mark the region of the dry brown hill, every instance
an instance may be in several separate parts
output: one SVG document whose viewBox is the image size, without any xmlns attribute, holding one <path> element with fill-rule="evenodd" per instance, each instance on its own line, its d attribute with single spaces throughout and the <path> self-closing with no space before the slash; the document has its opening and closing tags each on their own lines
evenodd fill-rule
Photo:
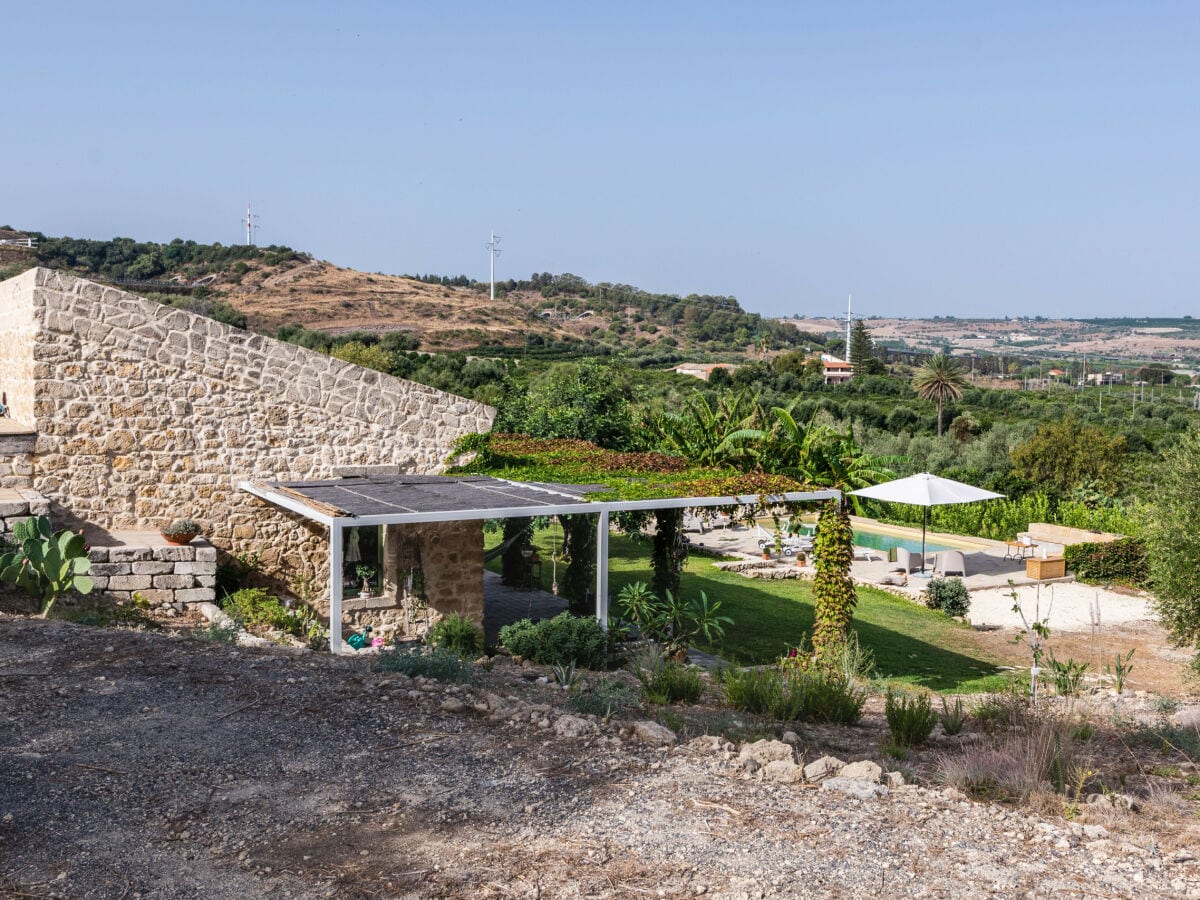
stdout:
<svg viewBox="0 0 1200 900">
<path fill-rule="evenodd" d="M 472 289 L 429 284 L 405 277 L 364 273 L 315 259 L 283 268 L 251 263 L 243 276 L 222 276 L 211 287 L 247 316 L 251 329 L 272 331 L 287 323 L 335 333 L 355 330 L 407 332 L 417 336 L 428 349 L 468 347 L 487 342 L 520 343 L 531 327 L 548 335 L 562 331 L 536 318 L 527 307 L 509 298 L 499 298 L 493 303 L 487 295 Z"/>
</svg>

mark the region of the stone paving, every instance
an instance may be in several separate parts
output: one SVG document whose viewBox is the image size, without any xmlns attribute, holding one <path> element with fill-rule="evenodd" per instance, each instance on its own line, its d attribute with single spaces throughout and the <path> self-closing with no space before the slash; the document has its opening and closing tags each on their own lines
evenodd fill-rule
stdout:
<svg viewBox="0 0 1200 900">
<path fill-rule="evenodd" d="M 566 599 L 541 590 L 521 590 L 504 585 L 497 573 L 485 570 L 483 579 L 484 593 L 484 628 L 486 641 L 492 645 L 496 642 L 500 628 L 507 624 L 526 618 L 535 620 L 552 617 L 566 610 L 568 605 Z"/>
</svg>

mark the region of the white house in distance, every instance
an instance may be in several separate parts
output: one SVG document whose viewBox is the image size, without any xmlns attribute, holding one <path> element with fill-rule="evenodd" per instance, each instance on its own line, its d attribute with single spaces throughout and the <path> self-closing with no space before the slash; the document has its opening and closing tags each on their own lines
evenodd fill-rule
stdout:
<svg viewBox="0 0 1200 900">
<path fill-rule="evenodd" d="M 853 377 L 853 368 L 850 363 L 828 354 L 821 354 L 821 360 L 823 365 L 824 383 L 829 384 L 840 384 L 850 381 Z"/>
</svg>

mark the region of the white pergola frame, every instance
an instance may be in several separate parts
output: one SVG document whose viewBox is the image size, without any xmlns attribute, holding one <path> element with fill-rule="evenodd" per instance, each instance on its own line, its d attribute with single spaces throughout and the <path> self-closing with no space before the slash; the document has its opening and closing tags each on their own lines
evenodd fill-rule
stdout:
<svg viewBox="0 0 1200 900">
<path fill-rule="evenodd" d="M 327 526 L 329 530 L 330 651 L 335 654 L 343 652 L 342 634 L 344 534 L 345 528 L 508 518 L 583 514 L 598 515 L 596 550 L 596 617 L 601 627 L 607 630 L 609 614 L 608 575 L 610 513 L 615 512 L 805 502 L 832 500 L 842 503 L 843 493 L 836 489 L 761 495 L 753 494 L 712 497 L 682 497 L 644 500 L 590 501 L 550 488 L 496 477 L 497 481 L 561 497 L 564 502 L 534 506 L 419 512 L 406 512 L 340 517 L 310 505 L 294 494 L 280 492 L 260 482 L 241 482 L 241 489 L 267 502 Z"/>
</svg>

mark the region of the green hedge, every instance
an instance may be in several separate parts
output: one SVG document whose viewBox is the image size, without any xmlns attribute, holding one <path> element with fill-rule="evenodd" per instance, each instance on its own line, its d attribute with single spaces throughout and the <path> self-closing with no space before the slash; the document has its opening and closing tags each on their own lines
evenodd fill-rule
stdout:
<svg viewBox="0 0 1200 900">
<path fill-rule="evenodd" d="M 1064 554 L 1068 569 L 1073 572 L 1077 580 L 1087 583 L 1115 583 L 1144 589 L 1149 583 L 1147 550 L 1141 540 L 1134 538 L 1125 538 L 1107 543 L 1083 543 L 1066 546 Z"/>
</svg>

